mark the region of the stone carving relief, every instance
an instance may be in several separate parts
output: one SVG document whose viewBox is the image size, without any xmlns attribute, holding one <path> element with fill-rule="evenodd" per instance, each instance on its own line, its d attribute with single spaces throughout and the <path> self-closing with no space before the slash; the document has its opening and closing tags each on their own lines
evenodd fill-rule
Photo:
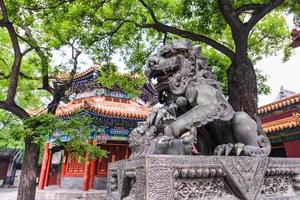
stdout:
<svg viewBox="0 0 300 200">
<path fill-rule="evenodd" d="M 292 200 L 300 199 L 295 190 L 295 182 L 291 180 L 299 173 L 300 159 L 269 158 L 261 157 L 237 156 L 195 156 L 153 155 L 149 155 L 144 158 L 137 160 L 120 161 L 110 164 L 109 168 L 108 195 L 108 200 L 154 200 L 195 199 L 210 199 L 235 200 L 239 199 L 246 200 L 277 200 L 281 199 Z"/>
<path fill-rule="evenodd" d="M 231 197 L 233 197 L 232 193 L 230 191 L 226 186 L 223 178 L 205 178 L 201 179 L 178 179 L 174 184 L 175 193 L 174 194 L 174 199 L 179 200 L 196 200 L 217 199 L 223 199 Z"/>
<path fill-rule="evenodd" d="M 269 160 L 267 158 L 253 157 L 255 158 L 247 157 L 238 157 L 240 158 L 220 159 L 220 160 L 224 167 L 227 173 L 227 176 L 231 184 L 233 184 L 240 192 L 244 198 L 249 199 L 255 199 L 260 189 L 268 164 Z"/>
<path fill-rule="evenodd" d="M 288 193 L 291 188 L 289 187 L 291 186 L 290 181 L 288 176 L 278 176 L 276 177 L 266 177 L 264 180 L 261 192 L 261 194 L 268 196 L 269 195 L 280 194 L 284 194 Z"/>
</svg>

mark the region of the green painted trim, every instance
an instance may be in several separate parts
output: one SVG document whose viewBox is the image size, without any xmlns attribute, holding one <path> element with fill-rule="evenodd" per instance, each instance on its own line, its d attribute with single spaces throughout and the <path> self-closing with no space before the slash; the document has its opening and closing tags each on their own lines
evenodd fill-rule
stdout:
<svg viewBox="0 0 300 200">
<path fill-rule="evenodd" d="M 298 139 L 300 139 L 300 134 L 295 134 L 297 135 L 285 136 L 278 138 L 274 139 L 270 139 L 271 144 L 272 143 L 276 143 L 290 141 Z"/>
</svg>

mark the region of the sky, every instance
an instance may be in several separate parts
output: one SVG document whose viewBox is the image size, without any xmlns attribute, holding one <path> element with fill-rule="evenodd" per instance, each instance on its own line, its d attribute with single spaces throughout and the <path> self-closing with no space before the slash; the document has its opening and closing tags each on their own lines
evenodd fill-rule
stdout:
<svg viewBox="0 0 300 200">
<path fill-rule="evenodd" d="M 283 53 L 279 51 L 278 55 L 274 56 L 265 57 L 259 62 L 254 67 L 262 70 L 263 74 L 265 74 L 269 76 L 267 81 L 267 85 L 269 85 L 271 89 L 271 93 L 267 95 L 262 95 L 258 96 L 258 106 L 262 106 L 266 104 L 274 102 L 280 90 L 281 85 L 284 89 L 298 93 L 300 92 L 300 47 L 294 49 L 294 53 L 287 62 L 282 63 Z M 286 21 L 290 31 L 295 27 L 293 21 L 293 15 L 286 15 Z"/>
<path fill-rule="evenodd" d="M 273 56 L 267 57 L 263 59 L 255 65 L 255 67 L 262 70 L 265 75 L 266 73 L 269 77 L 267 83 L 271 88 L 271 94 L 267 95 L 263 95 L 259 96 L 259 100 L 258 105 L 261 106 L 274 101 L 280 90 L 281 85 L 285 89 L 299 93 L 300 91 L 300 47 L 295 49 L 293 56 L 285 63 L 282 62 L 283 55 L 278 53 L 278 56 Z"/>
</svg>

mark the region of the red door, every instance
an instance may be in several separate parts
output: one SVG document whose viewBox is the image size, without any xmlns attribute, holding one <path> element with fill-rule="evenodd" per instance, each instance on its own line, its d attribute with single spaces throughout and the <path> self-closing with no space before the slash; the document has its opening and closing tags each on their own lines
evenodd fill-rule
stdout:
<svg viewBox="0 0 300 200">
<path fill-rule="evenodd" d="M 9 164 L 9 159 L 7 158 L 0 158 L 0 180 L 1 180 L 5 179 L 7 172 Z"/>
<path fill-rule="evenodd" d="M 129 157 L 130 150 L 129 149 L 128 144 L 103 144 L 102 143 L 101 148 L 106 150 L 107 152 L 107 158 L 97 159 L 96 164 L 97 162 L 97 175 L 103 176 L 107 176 L 107 170 L 109 161 L 110 162 L 114 162 L 119 160 L 126 159 Z"/>
</svg>

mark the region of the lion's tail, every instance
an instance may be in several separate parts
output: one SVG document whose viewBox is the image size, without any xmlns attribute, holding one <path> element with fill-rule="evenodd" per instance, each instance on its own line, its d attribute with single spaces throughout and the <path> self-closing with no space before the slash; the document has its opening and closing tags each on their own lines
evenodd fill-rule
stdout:
<svg viewBox="0 0 300 200">
<path fill-rule="evenodd" d="M 264 131 L 262 127 L 262 124 L 260 118 L 256 115 L 258 114 L 254 114 L 254 118 L 257 124 L 257 128 L 258 136 L 257 141 L 259 145 L 262 149 L 264 151 L 264 155 L 268 156 L 270 154 L 271 150 L 271 144 L 269 139 Z"/>
</svg>

